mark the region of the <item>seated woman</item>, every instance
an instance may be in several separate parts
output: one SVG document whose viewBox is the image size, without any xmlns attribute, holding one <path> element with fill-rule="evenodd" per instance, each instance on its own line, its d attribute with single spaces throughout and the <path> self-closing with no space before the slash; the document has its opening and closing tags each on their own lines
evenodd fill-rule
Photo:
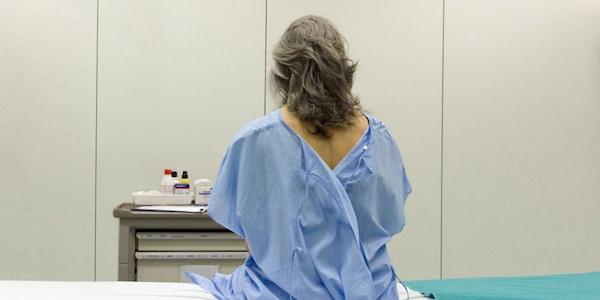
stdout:
<svg viewBox="0 0 600 300">
<path fill-rule="evenodd" d="M 194 281 L 221 299 L 398 299 L 398 292 L 395 275 L 385 244 L 405 227 L 404 204 L 411 191 L 398 146 L 382 122 L 362 112 L 359 99 L 350 92 L 356 65 L 347 57 L 345 40 L 330 21 L 322 17 L 306 16 L 293 22 L 285 32 L 273 53 L 275 63 L 271 75 L 282 104 L 280 109 L 248 124 L 240 130 L 229 147 L 221 166 L 209 204 L 209 214 L 216 221 L 246 240 L 250 255 L 244 264 L 228 275 L 218 274 L 211 280 L 195 274 L 189 274 Z"/>
</svg>

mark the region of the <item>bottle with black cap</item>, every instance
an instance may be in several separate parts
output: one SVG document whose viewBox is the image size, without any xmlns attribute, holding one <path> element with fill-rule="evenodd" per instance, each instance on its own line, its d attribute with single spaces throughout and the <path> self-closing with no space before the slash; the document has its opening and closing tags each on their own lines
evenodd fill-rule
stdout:
<svg viewBox="0 0 600 300">
<path fill-rule="evenodd" d="M 189 186 L 189 180 L 187 171 L 183 171 L 182 174 L 182 178 L 181 183 L 184 184 L 188 184 Z"/>
<path fill-rule="evenodd" d="M 177 171 L 172 170 L 171 175 L 172 185 L 174 185 L 178 183 L 179 183 L 178 176 L 178 175 Z"/>
<path fill-rule="evenodd" d="M 182 177 L 181 182 L 178 183 L 174 185 L 174 188 L 175 194 L 188 194 L 190 191 L 189 179 L 188 176 L 187 171 L 183 171 L 182 173 Z"/>
</svg>

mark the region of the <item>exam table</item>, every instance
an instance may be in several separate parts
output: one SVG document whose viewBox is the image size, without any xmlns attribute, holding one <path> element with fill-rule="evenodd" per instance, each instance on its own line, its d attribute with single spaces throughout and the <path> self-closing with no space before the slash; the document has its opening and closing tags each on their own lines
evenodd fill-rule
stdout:
<svg viewBox="0 0 600 300">
<path fill-rule="evenodd" d="M 516 277 L 501 277 L 410 281 L 406 283 L 411 289 L 433 294 L 437 300 L 527 300 L 550 299 L 570 299 L 587 300 L 600 299 L 600 272 L 587 273 Z M 30 300 L 45 299 L 52 300 L 63 299 L 68 300 L 81 299 L 104 300 L 126 300 L 141 299 L 164 300 L 214 300 L 215 298 L 198 286 L 190 283 L 125 282 L 63 282 L 41 281 L 0 281 L 0 299 Z M 411 293 L 411 299 L 427 299 Z M 399 293 L 403 294 L 403 288 L 398 286 Z"/>
<path fill-rule="evenodd" d="M 111 282 L 78 282 L 74 281 L 70 282 L 50 281 L 0 281 L 0 299 L 5 300 L 77 300 L 81 299 L 100 300 L 140 300 L 144 299 L 157 300 L 216 300 L 212 295 L 201 288 L 200 286 L 190 283 L 140 282 L 127 281 Z M 428 299 L 415 291 L 409 290 L 410 299 Z M 406 292 L 399 284 L 398 289 L 400 295 L 400 299 L 406 299 Z"/>
<path fill-rule="evenodd" d="M 197 285 L 190 283 L 168 283 L 123 281 L 115 282 L 81 282 L 73 281 L 69 282 L 51 281 L 0 281 L 0 299 L 13 300 L 78 300 L 82 299 L 97 300 L 140 300 L 144 299 L 159 300 L 216 300 L 213 296 L 205 291 Z"/>
<path fill-rule="evenodd" d="M 407 285 L 415 290 L 433 294 L 437 300 L 530 300 L 546 299 L 583 300 L 600 299 L 600 271 L 590 273 L 565 274 L 537 276 L 494 277 L 484 278 L 453 279 L 414 281 L 408 281 Z"/>
</svg>

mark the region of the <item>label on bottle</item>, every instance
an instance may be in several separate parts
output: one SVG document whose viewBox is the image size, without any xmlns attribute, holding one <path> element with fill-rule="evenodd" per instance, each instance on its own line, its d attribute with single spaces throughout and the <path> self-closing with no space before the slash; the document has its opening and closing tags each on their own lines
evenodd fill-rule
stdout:
<svg viewBox="0 0 600 300">
<path fill-rule="evenodd" d="M 172 193 L 173 191 L 173 186 L 171 185 L 161 185 L 160 187 L 160 191 L 166 193 Z"/>
</svg>

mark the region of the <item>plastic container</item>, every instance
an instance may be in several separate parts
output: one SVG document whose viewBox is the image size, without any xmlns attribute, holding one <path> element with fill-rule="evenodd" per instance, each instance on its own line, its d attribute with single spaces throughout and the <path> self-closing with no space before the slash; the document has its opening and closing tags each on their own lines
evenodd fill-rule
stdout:
<svg viewBox="0 0 600 300">
<path fill-rule="evenodd" d="M 194 192 L 195 204 L 198 205 L 208 205 L 208 201 L 211 194 L 212 188 L 212 183 L 210 180 L 206 179 L 199 179 L 194 182 Z"/>
<path fill-rule="evenodd" d="M 165 193 L 173 193 L 173 185 L 174 185 L 172 181 L 172 170 L 170 169 L 164 169 L 164 174 L 161 181 L 160 188 L 160 192 Z"/>
</svg>

